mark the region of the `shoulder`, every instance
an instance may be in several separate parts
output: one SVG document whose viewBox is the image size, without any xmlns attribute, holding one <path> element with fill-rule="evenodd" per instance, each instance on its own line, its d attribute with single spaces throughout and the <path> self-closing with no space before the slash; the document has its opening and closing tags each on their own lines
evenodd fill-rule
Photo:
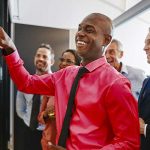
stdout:
<svg viewBox="0 0 150 150">
<path fill-rule="evenodd" d="M 148 82 L 150 82 L 150 77 L 149 77 L 145 78 L 145 80 L 143 82 L 143 86 Z"/>
<path fill-rule="evenodd" d="M 111 88 L 112 87 L 117 87 L 115 86 L 119 87 L 124 85 L 124 84 L 129 86 L 130 88 L 130 83 L 128 79 L 115 69 L 112 67 L 108 65 L 107 64 L 105 71 L 105 81 L 107 81 Z"/>
<path fill-rule="evenodd" d="M 64 81 L 64 77 L 71 76 L 77 75 L 76 74 L 78 70 L 79 66 L 69 66 L 65 68 L 57 71 L 58 72 L 54 72 L 52 75 L 52 77 L 58 81 L 59 80 L 63 79 Z"/>
<path fill-rule="evenodd" d="M 134 67 L 126 65 L 128 71 L 131 72 L 141 74 L 145 74 L 144 70 Z"/>
<path fill-rule="evenodd" d="M 76 65 L 72 66 L 69 66 L 65 68 L 58 70 L 57 72 L 53 73 L 54 75 L 57 74 L 62 74 L 71 73 L 78 70 L 79 66 L 74 66 Z"/>
<path fill-rule="evenodd" d="M 132 75 L 136 77 L 142 78 L 144 80 L 146 77 L 145 71 L 141 69 L 135 67 L 129 66 L 127 64 L 126 68 L 127 66 L 128 74 L 131 75 Z"/>
<path fill-rule="evenodd" d="M 107 70 L 106 68 L 106 74 L 111 75 L 110 77 L 114 79 L 118 79 L 116 80 L 121 79 L 125 79 L 126 81 L 126 77 L 125 77 L 113 67 L 109 65 L 106 65 Z"/>
</svg>

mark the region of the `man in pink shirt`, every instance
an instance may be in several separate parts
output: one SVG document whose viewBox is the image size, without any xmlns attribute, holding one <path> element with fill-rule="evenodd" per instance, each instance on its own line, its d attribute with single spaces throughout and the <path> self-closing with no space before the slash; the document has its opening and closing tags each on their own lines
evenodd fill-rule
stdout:
<svg viewBox="0 0 150 150">
<path fill-rule="evenodd" d="M 113 27 L 110 18 L 102 14 L 96 13 L 92 13 L 83 19 L 79 26 L 75 39 L 78 54 L 82 57 L 82 61 L 81 65 L 85 67 L 88 71 L 79 81 L 74 103 L 74 107 L 69 129 L 69 133 L 66 144 L 66 148 L 49 143 L 49 149 L 52 150 L 101 150 L 139 150 L 139 127 L 138 118 L 137 103 L 131 93 L 130 85 L 129 81 L 109 65 L 106 61 L 103 55 L 105 47 L 111 42 Z M 68 100 L 72 84 L 80 67 L 78 66 L 71 66 L 49 75 L 38 76 L 36 75 L 30 75 L 24 67 L 23 62 L 20 58 L 15 46 L 3 29 L 1 27 L 0 32 L 0 45 L 3 50 L 2 51 L 5 56 L 8 67 L 12 78 L 19 90 L 30 93 L 35 93 L 55 96 L 56 119 L 57 133 L 57 142 L 60 135 L 64 118 L 66 112 Z"/>
</svg>

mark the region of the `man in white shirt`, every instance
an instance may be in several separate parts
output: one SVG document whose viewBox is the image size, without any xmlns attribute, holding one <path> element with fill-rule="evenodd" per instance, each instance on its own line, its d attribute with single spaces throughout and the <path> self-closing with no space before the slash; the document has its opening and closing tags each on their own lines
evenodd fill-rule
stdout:
<svg viewBox="0 0 150 150">
<path fill-rule="evenodd" d="M 146 77 L 144 71 L 140 69 L 134 68 L 134 67 L 123 64 L 120 60 L 123 56 L 124 52 L 123 53 L 123 48 L 122 44 L 119 40 L 113 39 L 107 48 L 105 52 L 105 55 L 108 63 L 112 66 L 119 72 L 129 79 L 129 80 L 131 83 L 131 89 L 133 94 L 137 100 L 138 100 L 138 99 L 142 85 L 143 81 Z"/>
<path fill-rule="evenodd" d="M 40 109 L 40 101 L 42 98 L 42 96 L 40 96 L 39 104 L 33 107 L 33 105 L 35 105 L 34 101 L 33 103 L 34 96 L 33 94 L 29 94 L 18 91 L 17 93 L 16 102 L 16 111 L 18 116 L 23 120 L 22 127 L 19 127 L 22 131 L 21 130 L 18 136 L 17 142 L 16 149 L 19 150 L 42 150 L 41 145 L 41 139 L 42 135 L 43 125 L 39 124 L 38 123 L 37 116 L 32 113 L 36 111 L 38 113 Z M 54 60 L 54 54 L 52 53 L 52 49 L 49 44 L 41 44 L 39 48 L 37 50 L 34 59 L 34 65 L 36 70 L 36 74 L 39 75 L 47 74 L 52 72 L 51 69 L 52 64 L 53 66 Z M 37 110 L 34 109 L 36 109 L 37 107 Z"/>
</svg>

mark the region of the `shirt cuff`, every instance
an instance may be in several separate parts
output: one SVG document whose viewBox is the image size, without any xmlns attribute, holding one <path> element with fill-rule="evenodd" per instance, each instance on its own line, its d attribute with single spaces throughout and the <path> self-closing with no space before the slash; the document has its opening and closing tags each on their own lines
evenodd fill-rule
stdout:
<svg viewBox="0 0 150 150">
<path fill-rule="evenodd" d="M 2 52 L 3 55 L 5 56 L 9 55 L 15 51 L 16 50 L 14 50 L 10 48 L 6 48 L 8 49 L 3 49 Z"/>
<path fill-rule="evenodd" d="M 23 61 L 20 59 L 20 57 L 17 50 L 14 51 L 14 52 L 9 55 L 5 56 L 6 62 L 9 67 L 14 66 L 14 64 L 18 63 L 19 60 Z M 22 63 L 23 63 L 23 62 L 22 61 Z"/>
<path fill-rule="evenodd" d="M 144 135 L 146 138 L 146 132 L 147 124 L 145 124 L 144 129 Z"/>
</svg>

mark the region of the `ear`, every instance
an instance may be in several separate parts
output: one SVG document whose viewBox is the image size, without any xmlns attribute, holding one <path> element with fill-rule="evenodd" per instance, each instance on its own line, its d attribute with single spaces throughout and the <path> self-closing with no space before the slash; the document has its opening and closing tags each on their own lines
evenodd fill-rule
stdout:
<svg viewBox="0 0 150 150">
<path fill-rule="evenodd" d="M 54 66 L 55 61 L 54 58 L 54 54 L 51 54 L 51 61 L 50 59 L 51 63 L 50 61 L 52 67 L 53 64 Z"/>
<path fill-rule="evenodd" d="M 111 42 L 112 38 L 112 36 L 108 34 L 105 34 L 104 37 L 104 41 L 103 46 L 105 46 L 105 47 Z"/>
<path fill-rule="evenodd" d="M 51 66 L 54 65 L 55 62 L 54 59 L 51 59 Z"/>
<path fill-rule="evenodd" d="M 122 58 L 124 53 L 122 52 L 124 51 L 120 51 L 119 54 L 119 58 L 121 59 Z"/>
</svg>

